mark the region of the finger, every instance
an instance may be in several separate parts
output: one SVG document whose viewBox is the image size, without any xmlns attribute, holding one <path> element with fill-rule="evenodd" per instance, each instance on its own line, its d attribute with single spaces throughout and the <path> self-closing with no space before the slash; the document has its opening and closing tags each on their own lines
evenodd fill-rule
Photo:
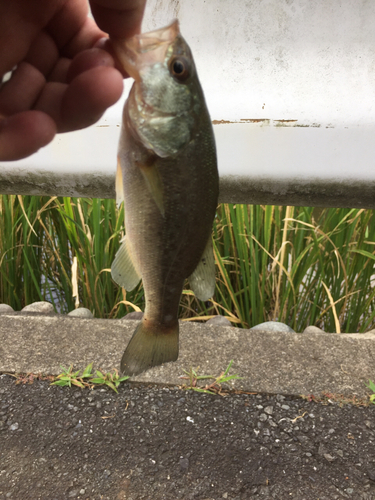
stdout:
<svg viewBox="0 0 375 500">
<path fill-rule="evenodd" d="M 109 67 L 101 67 L 99 66 L 84 72 L 77 76 L 70 84 L 64 95 L 61 105 L 61 120 L 58 126 L 59 132 L 81 129 L 95 123 L 102 115 L 107 108 L 115 103 L 121 96 L 123 88 L 123 81 L 122 76 L 116 69 Z"/>
<path fill-rule="evenodd" d="M 115 52 L 113 48 L 111 40 L 108 38 L 101 38 L 96 42 L 95 47 L 109 53 L 114 61 L 114 67 L 122 74 L 124 78 L 128 78 L 130 75 L 125 71 L 124 70 L 123 64 L 118 60 Z"/>
<path fill-rule="evenodd" d="M 46 28 L 48 32 L 54 40 L 59 49 L 67 45 L 82 28 L 86 21 L 88 14 L 88 5 L 86 0 L 66 0 L 63 5 L 55 14 L 49 22 Z"/>
<path fill-rule="evenodd" d="M 55 66 L 48 76 L 48 81 L 51 82 L 55 82 L 66 83 L 67 81 L 67 77 L 68 73 L 71 63 L 71 59 L 65 58 L 60 58 Z"/>
<path fill-rule="evenodd" d="M 44 86 L 45 82 L 45 77 L 36 68 L 25 62 L 22 62 L 13 73 L 11 79 L 4 84 L 0 90 L 0 114 L 7 116 L 13 114 L 28 110 L 28 109 L 32 108 Z"/>
<path fill-rule="evenodd" d="M 1 52 L 0 65 L 0 76 L 9 71 L 22 60 L 26 57 L 32 42 L 40 31 L 50 20 L 61 3 L 61 0 L 39 0 L 35 1 L 25 0 L 20 0 L 16 1 L 0 1 L 0 48 Z"/>
<path fill-rule="evenodd" d="M 140 32 L 141 26 L 146 0 L 90 0 L 91 10 L 94 17 L 100 29 L 107 33 L 112 37 L 119 38 L 128 38 Z"/>
<path fill-rule="evenodd" d="M 98 48 L 94 48 L 92 49 L 86 50 L 80 53 L 74 58 L 69 67 L 67 75 L 67 82 L 71 82 L 75 77 L 84 72 L 99 66 L 112 67 L 115 65 L 113 57 L 106 51 Z"/>
<path fill-rule="evenodd" d="M 0 122 L 0 161 L 9 161 L 21 159 L 34 153 L 42 147 L 51 142 L 56 132 L 56 127 L 54 121 L 47 115 L 38 111 L 27 111 L 13 116 Z"/>
<path fill-rule="evenodd" d="M 65 92 L 67 91 L 68 85 L 63 83 L 57 82 L 47 82 L 42 91 L 34 108 L 35 109 L 49 115 L 54 121 L 58 126 L 61 122 L 61 116 L 62 102 Z"/>
<path fill-rule="evenodd" d="M 50 35 L 43 31 L 42 30 L 31 45 L 25 60 L 27 62 L 39 70 L 43 75 L 47 76 L 51 72 L 55 65 L 58 59 L 59 55 L 57 47 Z"/>
<path fill-rule="evenodd" d="M 48 32 L 54 40 L 61 53 L 65 56 L 72 58 L 81 51 L 93 47 L 96 41 L 106 35 L 97 26 L 93 19 L 88 17 L 88 4 L 86 0 L 67 0 L 64 5 L 51 20 L 46 28 Z"/>
<path fill-rule="evenodd" d="M 72 58 L 79 53 L 84 50 L 94 47 L 97 41 L 101 38 L 107 36 L 104 32 L 100 30 L 93 19 L 87 17 L 81 27 L 81 28 L 69 42 L 62 48 L 62 52 L 67 56 Z"/>
</svg>

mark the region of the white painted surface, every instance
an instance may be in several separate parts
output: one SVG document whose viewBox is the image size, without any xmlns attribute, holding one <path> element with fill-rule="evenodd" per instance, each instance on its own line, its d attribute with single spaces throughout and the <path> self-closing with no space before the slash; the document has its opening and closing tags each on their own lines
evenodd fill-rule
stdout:
<svg viewBox="0 0 375 500">
<path fill-rule="evenodd" d="M 214 125 L 217 142 L 222 200 L 267 203 L 366 206 L 375 208 L 375 2 L 367 0 L 209 0 L 149 0 L 144 21 L 144 32 L 162 26 L 175 17 L 179 18 L 183 34 L 192 48 L 212 119 L 231 123 Z M 0 164 L 0 192 L 29 192 L 34 183 L 34 193 L 92 195 L 112 196 L 122 102 L 110 109 L 98 124 L 86 130 L 58 136 L 52 144 L 26 160 Z M 43 173 L 51 174 L 51 184 L 43 181 Z M 49 192 L 54 184 L 56 193 Z M 89 181 L 93 173 L 96 181 Z"/>
</svg>

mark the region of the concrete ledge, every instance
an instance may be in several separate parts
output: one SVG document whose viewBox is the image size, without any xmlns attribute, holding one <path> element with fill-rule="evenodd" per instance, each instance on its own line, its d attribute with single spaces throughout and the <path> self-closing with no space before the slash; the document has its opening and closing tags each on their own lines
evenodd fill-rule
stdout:
<svg viewBox="0 0 375 500">
<path fill-rule="evenodd" d="M 307 394 L 319 395 L 324 392 L 364 397 L 368 392 L 364 384 L 369 379 L 375 380 L 375 334 L 314 334 L 310 335 L 279 332 L 252 331 L 229 327 L 182 322 L 180 337 L 180 356 L 177 362 L 154 368 L 132 379 L 140 382 L 179 385 L 183 382 L 179 377 L 191 367 L 200 367 L 199 373 L 217 375 L 233 360 L 232 371 L 244 378 L 234 383 L 233 387 L 247 391 L 296 395 Z M 56 315 L 52 316 L 22 315 L 16 313 L 0 315 L 0 372 L 26 372 L 53 374 L 61 373 L 60 365 L 67 367 L 72 363 L 76 369 L 83 368 L 94 361 L 94 367 L 109 371 L 118 366 L 123 352 L 136 326 L 137 321 L 121 320 L 82 319 Z"/>
</svg>

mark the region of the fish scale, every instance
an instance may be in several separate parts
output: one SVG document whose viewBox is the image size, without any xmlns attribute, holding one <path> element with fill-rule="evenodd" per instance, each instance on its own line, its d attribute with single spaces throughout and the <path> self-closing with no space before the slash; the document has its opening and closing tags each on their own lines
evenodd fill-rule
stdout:
<svg viewBox="0 0 375 500">
<path fill-rule="evenodd" d="M 215 269 L 212 245 L 212 224 L 218 200 L 218 178 L 216 154 L 212 125 L 189 47 L 179 32 L 178 22 L 174 21 L 168 27 L 124 41 L 112 41 L 118 57 L 125 69 L 135 80 L 124 108 L 123 121 L 118 154 L 119 159 L 116 183 L 117 199 L 124 199 L 126 236 L 112 264 L 112 278 L 129 291 L 142 279 L 145 293 L 145 312 L 142 321 L 137 327 L 122 357 L 121 371 L 128 375 L 135 375 L 153 366 L 176 360 L 178 356 L 178 308 L 185 279 L 189 278 L 190 286 L 198 298 L 206 300 L 213 295 L 215 283 Z"/>
</svg>

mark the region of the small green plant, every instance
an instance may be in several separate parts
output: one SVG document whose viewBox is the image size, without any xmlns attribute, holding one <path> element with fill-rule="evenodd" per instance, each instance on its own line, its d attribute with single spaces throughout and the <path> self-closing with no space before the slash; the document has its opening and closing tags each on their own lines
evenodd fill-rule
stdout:
<svg viewBox="0 0 375 500">
<path fill-rule="evenodd" d="M 50 385 L 56 385 L 64 387 L 67 386 L 71 387 L 73 385 L 83 388 L 86 387 L 90 387 L 90 384 L 85 380 L 93 376 L 91 372 L 92 368 L 92 362 L 83 371 L 82 375 L 80 375 L 80 370 L 73 372 L 73 367 L 72 365 L 67 369 L 60 365 L 60 366 L 63 371 L 64 372 L 57 376 L 55 381 Z"/>
<path fill-rule="evenodd" d="M 108 372 L 104 374 L 102 373 L 98 370 L 96 371 L 97 377 L 90 380 L 91 384 L 106 385 L 108 386 L 112 389 L 117 393 L 117 388 L 121 382 L 125 381 L 125 380 L 129 379 L 129 376 L 126 376 L 120 377 L 118 372 L 115 368 L 115 373 L 110 373 Z"/>
<path fill-rule="evenodd" d="M 229 371 L 232 365 L 233 361 L 232 359 L 225 371 L 218 376 L 208 375 L 198 375 L 198 369 L 200 368 L 195 369 L 191 367 L 189 371 L 183 370 L 187 376 L 180 377 L 181 379 L 185 379 L 189 380 L 189 385 L 183 385 L 182 388 L 186 390 L 193 390 L 199 392 L 210 394 L 215 394 L 225 396 L 221 385 L 231 380 L 240 380 L 241 378 L 237 374 L 229 375 Z M 213 382 L 207 384 L 203 387 L 200 387 L 197 385 L 199 380 L 213 380 Z"/>
<path fill-rule="evenodd" d="M 364 384 L 374 393 L 371 395 L 370 395 L 369 399 L 372 404 L 375 404 L 375 383 L 372 381 L 370 379 L 368 384 Z"/>
<path fill-rule="evenodd" d="M 56 385 L 64 387 L 67 386 L 71 387 L 73 385 L 83 388 L 86 387 L 93 388 L 94 384 L 99 385 L 106 385 L 112 389 L 117 393 L 117 388 L 121 383 L 129 378 L 128 376 L 120 377 L 118 372 L 115 368 L 114 373 L 108 372 L 104 374 L 98 370 L 96 370 L 96 378 L 92 371 L 93 363 L 90 363 L 84 370 L 82 374 L 80 374 L 80 370 L 73 372 L 73 367 L 72 365 L 67 369 L 61 366 L 63 373 L 57 376 L 55 381 L 50 385 Z"/>
</svg>

